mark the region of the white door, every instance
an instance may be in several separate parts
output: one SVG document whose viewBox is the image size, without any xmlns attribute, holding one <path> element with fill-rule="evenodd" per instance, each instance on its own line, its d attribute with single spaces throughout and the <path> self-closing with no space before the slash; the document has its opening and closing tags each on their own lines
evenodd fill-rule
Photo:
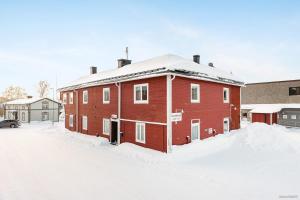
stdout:
<svg viewBox="0 0 300 200">
<path fill-rule="evenodd" d="M 229 118 L 224 118 L 223 123 L 223 131 L 224 133 L 229 132 L 230 128 L 229 130 Z"/>
<path fill-rule="evenodd" d="M 192 122 L 191 127 L 191 140 L 201 139 L 200 138 L 200 123 L 198 122 Z"/>
</svg>

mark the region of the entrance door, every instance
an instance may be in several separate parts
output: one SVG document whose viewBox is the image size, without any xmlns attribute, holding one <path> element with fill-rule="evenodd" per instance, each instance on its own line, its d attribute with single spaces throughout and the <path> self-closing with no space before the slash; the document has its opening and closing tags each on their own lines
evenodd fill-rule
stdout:
<svg viewBox="0 0 300 200">
<path fill-rule="evenodd" d="M 111 124 L 111 144 L 117 144 L 118 142 L 118 122 L 114 121 L 112 121 Z"/>
<path fill-rule="evenodd" d="M 192 122 L 191 127 L 191 140 L 201 139 L 200 138 L 200 123 L 198 122 Z"/>
</svg>

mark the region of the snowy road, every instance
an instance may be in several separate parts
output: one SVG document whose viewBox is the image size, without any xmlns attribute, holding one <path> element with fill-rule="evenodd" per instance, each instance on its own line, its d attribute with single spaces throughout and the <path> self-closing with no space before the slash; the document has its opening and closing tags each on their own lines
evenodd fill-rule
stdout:
<svg viewBox="0 0 300 200">
<path fill-rule="evenodd" d="M 26 125 L 18 129 L 0 129 L 0 200 L 51 200 L 70 199 L 74 200 L 85 199 L 126 199 L 130 200 L 139 199 L 213 199 L 279 199 L 279 195 L 296 195 L 296 199 L 300 199 L 300 130 L 290 130 L 280 127 L 257 124 L 249 126 L 245 129 L 195 143 L 182 147 L 175 147 L 174 152 L 168 155 L 129 144 L 123 144 L 119 146 L 110 146 L 106 140 L 98 138 L 65 131 L 59 124 L 54 127 L 49 124 L 35 124 L 30 126 Z"/>
</svg>

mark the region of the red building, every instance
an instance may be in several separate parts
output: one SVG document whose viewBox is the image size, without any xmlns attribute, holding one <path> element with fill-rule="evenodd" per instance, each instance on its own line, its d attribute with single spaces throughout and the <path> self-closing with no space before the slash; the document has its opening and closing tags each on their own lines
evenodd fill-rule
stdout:
<svg viewBox="0 0 300 200">
<path fill-rule="evenodd" d="M 97 136 L 106 137 L 114 144 L 129 142 L 145 147 L 165 152 L 170 152 L 173 145 L 179 145 L 188 143 L 194 140 L 204 139 L 217 134 L 240 128 L 240 87 L 245 84 L 230 74 L 217 69 L 210 62 L 209 66 L 199 64 L 200 56 L 195 55 L 191 61 L 175 55 L 167 55 L 131 64 L 130 60 L 122 59 L 118 60 L 118 68 L 113 70 L 105 71 L 97 73 L 96 67 L 91 67 L 91 74 L 81 78 L 59 89 L 65 108 L 65 127 L 70 130 Z"/>
</svg>

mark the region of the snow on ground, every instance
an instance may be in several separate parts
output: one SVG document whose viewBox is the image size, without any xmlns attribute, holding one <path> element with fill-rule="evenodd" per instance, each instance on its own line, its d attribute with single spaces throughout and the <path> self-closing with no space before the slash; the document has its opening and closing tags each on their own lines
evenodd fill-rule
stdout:
<svg viewBox="0 0 300 200">
<path fill-rule="evenodd" d="M 240 130 L 182 146 L 175 146 L 172 154 L 165 154 L 126 143 L 119 146 L 111 146 L 106 139 L 70 132 L 64 129 L 61 123 L 54 126 L 47 123 L 37 123 L 29 125 L 24 124 L 20 129 L 0 129 L 0 200 L 37 200 L 44 199 L 51 200 L 70 199 L 75 200 L 92 199 L 152 199 L 239 199 L 277 199 L 287 197 L 300 198 L 300 129 L 288 129 L 276 125 L 270 126 L 258 123 L 252 124 Z"/>
</svg>

